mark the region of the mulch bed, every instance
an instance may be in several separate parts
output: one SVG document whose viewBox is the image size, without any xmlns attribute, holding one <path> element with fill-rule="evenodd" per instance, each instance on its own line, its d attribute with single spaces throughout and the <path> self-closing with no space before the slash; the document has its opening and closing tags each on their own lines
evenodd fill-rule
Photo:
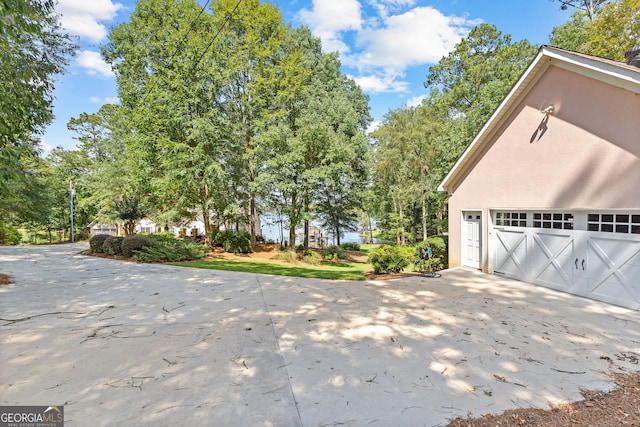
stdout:
<svg viewBox="0 0 640 427">
<path fill-rule="evenodd" d="M 459 417 L 451 421 L 448 427 L 520 427 L 524 426 L 539 427 L 591 426 L 600 427 L 640 426 L 640 372 L 626 374 L 610 373 L 617 387 L 610 392 L 592 391 L 582 391 L 584 400 L 560 405 L 546 410 L 529 408 L 509 410 L 497 415 L 489 414 L 475 419 Z"/>
</svg>

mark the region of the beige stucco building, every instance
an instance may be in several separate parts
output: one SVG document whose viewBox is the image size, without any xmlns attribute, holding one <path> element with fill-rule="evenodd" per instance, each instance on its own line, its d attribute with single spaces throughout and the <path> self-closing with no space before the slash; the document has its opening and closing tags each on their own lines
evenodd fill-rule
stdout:
<svg viewBox="0 0 640 427">
<path fill-rule="evenodd" d="M 640 67 L 543 46 L 531 64 L 443 181 L 439 189 L 449 192 L 449 266 L 463 265 L 640 310 Z"/>
</svg>

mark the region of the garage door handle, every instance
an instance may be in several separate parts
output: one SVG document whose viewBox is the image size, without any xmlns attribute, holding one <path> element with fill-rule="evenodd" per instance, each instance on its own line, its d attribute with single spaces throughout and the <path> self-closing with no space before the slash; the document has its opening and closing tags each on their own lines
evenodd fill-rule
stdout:
<svg viewBox="0 0 640 427">
<path fill-rule="evenodd" d="M 578 258 L 576 258 L 575 261 L 575 268 L 578 269 Z"/>
<path fill-rule="evenodd" d="M 581 264 L 582 266 L 582 270 L 585 270 L 584 263 L 585 265 L 585 260 L 583 259 Z"/>
</svg>

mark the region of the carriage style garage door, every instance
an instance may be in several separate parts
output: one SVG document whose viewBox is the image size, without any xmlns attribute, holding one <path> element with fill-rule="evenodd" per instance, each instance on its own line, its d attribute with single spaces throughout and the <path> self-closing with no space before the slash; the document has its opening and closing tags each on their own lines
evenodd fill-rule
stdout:
<svg viewBox="0 0 640 427">
<path fill-rule="evenodd" d="M 538 284 L 555 289 L 635 309 L 640 309 L 640 213 L 497 211 L 492 214 L 493 229 L 490 254 L 494 273 Z"/>
</svg>

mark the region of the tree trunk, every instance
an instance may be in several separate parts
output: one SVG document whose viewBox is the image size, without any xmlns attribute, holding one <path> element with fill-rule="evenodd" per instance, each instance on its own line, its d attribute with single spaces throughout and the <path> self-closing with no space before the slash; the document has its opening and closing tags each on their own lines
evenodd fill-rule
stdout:
<svg viewBox="0 0 640 427">
<path fill-rule="evenodd" d="M 255 192 L 253 188 L 253 184 L 255 180 L 255 176 L 253 160 L 251 157 L 248 162 L 249 173 L 250 203 L 250 237 L 251 245 L 255 246 L 257 242 L 256 237 L 256 204 L 255 202 L 256 196 Z"/>
<path fill-rule="evenodd" d="M 404 224 L 403 207 L 401 201 L 399 204 L 398 202 L 399 210 L 399 224 L 398 235 L 399 245 L 404 246 L 405 244 Z"/>
<path fill-rule="evenodd" d="M 443 217 L 443 213 L 442 208 L 439 207 L 436 211 L 436 218 L 438 219 L 437 234 L 440 235 L 443 233 L 442 226 L 441 227 Z"/>
<path fill-rule="evenodd" d="M 304 228 L 304 242 L 303 240 L 304 249 L 307 250 L 309 249 L 309 221 L 308 217 L 309 209 L 309 196 L 308 191 L 305 191 L 304 196 L 304 211 L 305 215 Z"/>
<path fill-rule="evenodd" d="M 205 245 L 211 246 L 210 236 L 212 232 L 211 224 L 210 219 L 210 212 L 207 207 L 207 203 L 209 196 L 209 192 L 208 185 L 205 183 L 201 193 L 201 200 L 202 218 L 204 226 L 205 240 Z"/>
<path fill-rule="evenodd" d="M 422 219 L 423 237 L 422 241 L 426 241 L 428 236 L 427 229 L 427 225 L 428 213 L 426 199 L 426 193 L 423 188 L 421 197 L 422 207 Z"/>
<path fill-rule="evenodd" d="M 291 211 L 290 209 L 291 214 L 289 220 L 290 220 L 289 235 L 289 246 L 291 250 L 295 251 L 295 239 L 296 241 L 295 229 L 297 225 L 298 219 L 295 211 L 297 203 L 297 196 L 295 193 L 291 198 Z"/>
</svg>

